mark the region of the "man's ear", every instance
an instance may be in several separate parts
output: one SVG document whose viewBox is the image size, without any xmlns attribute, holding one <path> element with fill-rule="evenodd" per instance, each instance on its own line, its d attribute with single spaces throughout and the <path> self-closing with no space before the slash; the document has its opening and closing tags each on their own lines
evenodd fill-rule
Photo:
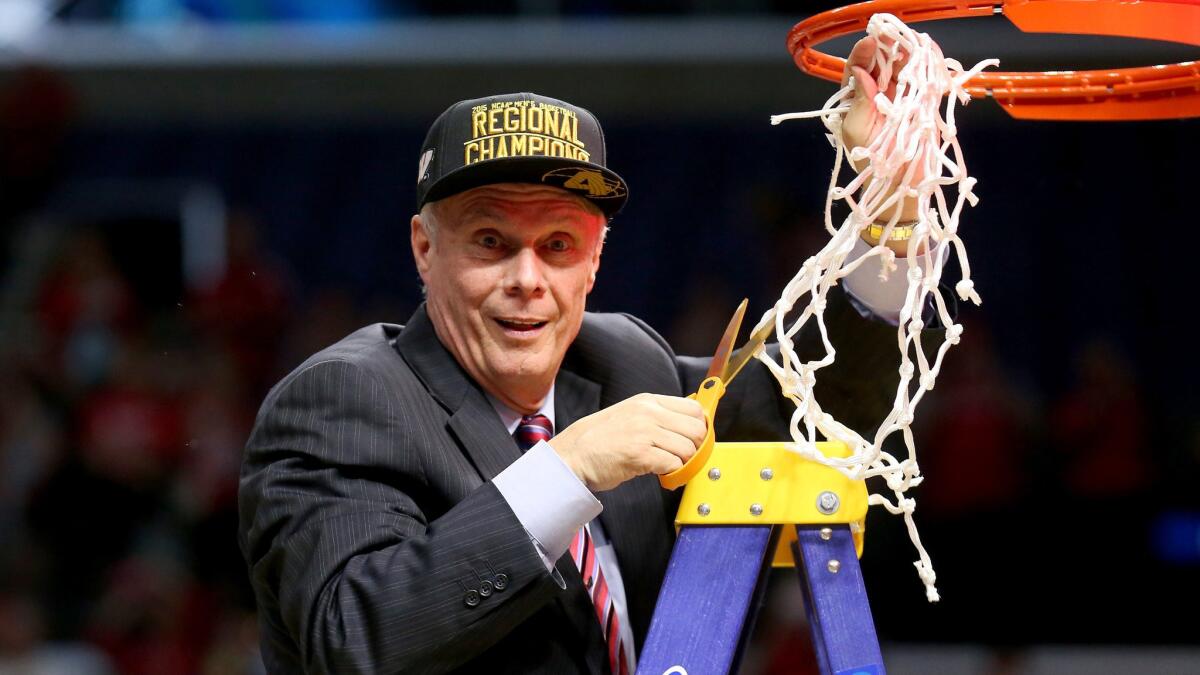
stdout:
<svg viewBox="0 0 1200 675">
<path fill-rule="evenodd" d="M 433 243 L 422 221 L 420 214 L 414 214 L 411 219 L 411 232 L 410 236 L 413 255 L 417 270 L 423 282 L 428 283 L 426 276 L 429 268 L 429 257 Z"/>
</svg>

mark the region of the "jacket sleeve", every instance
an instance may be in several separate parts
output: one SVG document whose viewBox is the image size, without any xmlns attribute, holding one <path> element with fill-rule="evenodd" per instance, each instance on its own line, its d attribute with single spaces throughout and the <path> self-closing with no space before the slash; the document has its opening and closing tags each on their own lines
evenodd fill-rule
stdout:
<svg viewBox="0 0 1200 675">
<path fill-rule="evenodd" d="M 278 647 L 293 654 L 308 673 L 444 672 L 485 651 L 548 601 L 557 589 L 516 516 L 490 481 L 431 521 L 418 502 L 427 485 L 422 467 L 422 426 L 411 411 L 402 410 L 373 374 L 356 363 L 337 360 L 317 363 L 284 380 L 267 397 L 247 445 L 239 491 L 240 541 L 261 611 L 294 643 Z M 404 461 L 385 462 L 378 459 L 399 452 Z"/>
</svg>

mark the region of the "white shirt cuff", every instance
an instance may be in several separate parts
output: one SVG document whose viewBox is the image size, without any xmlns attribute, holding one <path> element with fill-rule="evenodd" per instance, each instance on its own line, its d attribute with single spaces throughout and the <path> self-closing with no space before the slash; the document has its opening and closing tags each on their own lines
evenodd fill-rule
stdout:
<svg viewBox="0 0 1200 675">
<path fill-rule="evenodd" d="M 909 265 L 907 256 L 896 256 L 897 269 L 891 273 L 886 281 L 879 279 L 881 260 L 877 257 L 864 263 L 842 279 L 846 291 L 877 316 L 893 324 L 897 323 L 906 299 L 908 286 L 907 272 Z M 855 260 L 873 247 L 859 237 L 847 260 Z M 927 253 L 914 257 L 914 263 L 923 266 Z"/>
<path fill-rule="evenodd" d="M 492 480 L 534 542 L 549 570 L 553 569 L 554 562 L 566 552 L 579 528 L 600 514 L 603 506 L 566 465 L 547 442 L 540 441 Z"/>
</svg>

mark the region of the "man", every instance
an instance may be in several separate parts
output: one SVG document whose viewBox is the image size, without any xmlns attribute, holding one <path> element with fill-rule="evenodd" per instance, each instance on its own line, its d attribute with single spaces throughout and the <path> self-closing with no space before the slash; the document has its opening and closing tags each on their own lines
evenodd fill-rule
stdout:
<svg viewBox="0 0 1200 675">
<path fill-rule="evenodd" d="M 677 495 L 661 489 L 655 476 L 676 469 L 695 452 L 707 426 L 698 404 L 683 397 L 696 389 L 708 365 L 704 359 L 677 357 L 657 334 L 633 316 L 584 313 L 585 300 L 597 277 L 608 221 L 627 199 L 626 183 L 607 167 L 600 125 L 591 114 L 570 104 L 528 93 L 459 102 L 434 121 L 418 163 L 419 213 L 411 221 L 412 251 L 428 296 L 406 325 L 369 325 L 312 357 L 270 391 L 248 442 L 240 490 L 241 542 L 258 600 L 264 659 L 270 672 L 443 672 L 584 673 L 633 672 L 671 549 Z M 887 291 L 867 288 L 857 306 L 836 295 L 825 316 L 840 353 L 837 363 L 822 372 L 822 405 L 856 429 L 878 424 L 895 384 L 894 326 L 864 315 Z M 752 363 L 727 392 L 717 424 L 718 436 L 746 440 L 783 439 L 792 410 L 765 369 Z M 820 349 L 816 341 L 800 339 L 800 351 Z"/>
</svg>

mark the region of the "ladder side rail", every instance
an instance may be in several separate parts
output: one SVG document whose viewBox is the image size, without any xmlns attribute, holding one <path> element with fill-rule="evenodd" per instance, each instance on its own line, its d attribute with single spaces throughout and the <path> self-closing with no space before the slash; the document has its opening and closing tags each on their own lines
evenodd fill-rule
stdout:
<svg viewBox="0 0 1200 675">
<path fill-rule="evenodd" d="M 823 675 L 884 675 L 885 670 L 852 535 L 848 525 L 824 526 L 796 525 L 797 541 L 794 545 L 794 552 L 804 589 L 814 648 Z"/>
</svg>

